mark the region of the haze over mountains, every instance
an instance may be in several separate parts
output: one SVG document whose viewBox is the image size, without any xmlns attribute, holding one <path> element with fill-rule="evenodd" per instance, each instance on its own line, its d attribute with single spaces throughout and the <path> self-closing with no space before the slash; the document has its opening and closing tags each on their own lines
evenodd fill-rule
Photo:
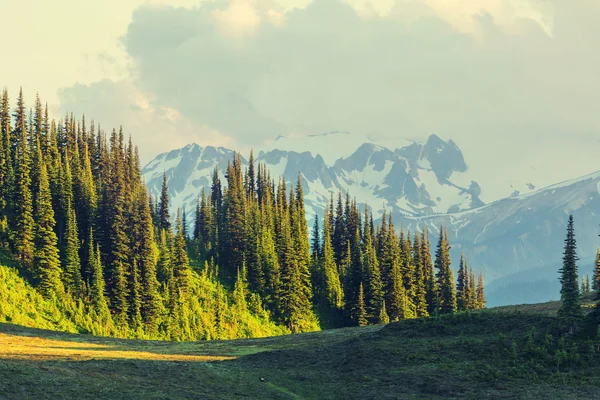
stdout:
<svg viewBox="0 0 600 400">
<path fill-rule="evenodd" d="M 582 272 L 589 271 L 596 248 L 598 221 L 589 217 L 600 204 L 600 172 L 537 190 L 524 173 L 520 185 L 508 182 L 476 182 L 460 149 L 454 142 L 432 135 L 423 143 L 401 139 L 394 141 L 379 141 L 346 132 L 331 132 L 326 134 L 289 138 L 280 136 L 269 145 L 255 151 L 255 159 L 265 164 L 275 180 L 282 176 L 288 183 L 296 182 L 299 172 L 304 185 L 308 218 L 313 219 L 315 214 L 322 215 L 324 205 L 333 193 L 336 198 L 338 191 L 349 192 L 361 205 L 368 204 L 377 219 L 385 209 L 393 215 L 395 222 L 413 231 L 425 227 L 437 233 L 440 225 L 447 226 L 451 241 L 453 260 L 457 263 L 460 252 L 464 252 L 473 267 L 483 269 L 488 285 L 489 305 L 542 301 L 556 298 L 558 291 L 557 271 L 561 256 L 565 225 L 569 212 L 575 216 Z M 193 215 L 197 198 L 202 188 L 209 189 L 215 164 L 222 176 L 234 150 L 191 144 L 182 148 L 161 154 L 143 168 L 143 173 L 151 193 L 158 195 L 162 182 L 162 173 L 166 172 L 173 209 L 184 206 L 189 216 Z"/>
</svg>

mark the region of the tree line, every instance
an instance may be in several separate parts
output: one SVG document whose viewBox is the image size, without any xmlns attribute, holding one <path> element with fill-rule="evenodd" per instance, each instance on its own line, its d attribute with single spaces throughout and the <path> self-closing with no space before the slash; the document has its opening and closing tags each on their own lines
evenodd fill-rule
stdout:
<svg viewBox="0 0 600 400">
<path fill-rule="evenodd" d="M 201 191 L 191 225 L 184 209 L 171 216 L 166 174 L 160 196 L 149 195 L 142 177 L 138 150 L 120 129 L 106 132 L 97 124 L 66 114 L 63 120 L 50 120 L 47 109 L 37 96 L 34 107 L 28 113 L 21 90 L 12 111 L 6 88 L 0 99 L 0 242 L 3 252 L 11 254 L 24 274 L 45 297 L 70 305 L 70 312 L 87 317 L 94 333 L 171 339 L 227 338 L 262 333 L 301 332 L 327 327 L 362 325 L 481 308 L 485 305 L 483 282 L 461 257 L 456 283 L 452 272 L 447 232 L 441 227 L 435 257 L 433 262 L 428 232 L 411 234 L 395 228 L 390 215 L 385 214 L 376 227 L 367 206 L 362 214 L 355 201 L 339 193 L 336 205 L 331 197 L 320 225 L 317 218 L 310 236 L 300 175 L 296 186 L 288 188 L 284 180 L 275 181 L 263 164 L 256 164 L 251 155 L 249 167 L 244 170 L 238 153 L 229 164 L 223 180 L 215 168 L 209 192 Z M 239 318 L 241 314 L 257 316 L 250 324 Z M 276 326 L 282 326 L 263 332 L 259 326 Z"/>
<path fill-rule="evenodd" d="M 188 248 L 195 259 L 213 269 L 220 268 L 219 275 L 228 282 L 241 281 L 247 285 L 250 292 L 258 294 L 273 317 L 294 332 L 312 329 L 317 322 L 323 327 L 357 326 L 483 308 L 485 303 L 482 273 L 477 278 L 464 257 L 461 258 L 456 282 L 451 265 L 447 232 L 441 226 L 434 263 L 427 229 L 413 234 L 394 227 L 391 215 L 384 212 L 380 223 L 375 225 L 368 206 L 361 212 L 356 200 L 339 192 L 336 202 L 332 196 L 326 205 L 323 218 L 317 217 L 309 235 L 305 212 L 302 178 L 300 173 L 294 187 L 288 189 L 286 182 L 281 178 L 276 183 L 264 164 L 256 163 L 251 153 L 248 168 L 242 169 L 241 155 L 237 154 L 227 168 L 223 184 L 217 168 L 213 172 L 211 188 L 208 192 L 202 190 L 197 202 L 192 234 L 189 239 Z M 168 228 L 168 195 L 167 178 L 164 174 L 160 199 L 154 203 L 154 219 L 159 226 Z"/>
</svg>

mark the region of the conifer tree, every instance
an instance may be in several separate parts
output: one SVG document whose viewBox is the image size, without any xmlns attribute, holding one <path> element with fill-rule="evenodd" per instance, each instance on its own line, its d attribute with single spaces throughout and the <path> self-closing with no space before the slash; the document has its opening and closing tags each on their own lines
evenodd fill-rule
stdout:
<svg viewBox="0 0 600 400">
<path fill-rule="evenodd" d="M 265 286 L 263 296 L 270 310 L 277 316 L 278 309 L 276 304 L 279 300 L 280 280 L 280 267 L 274 240 L 272 228 L 272 219 L 269 209 L 263 210 L 263 225 L 261 228 L 260 249 L 259 258 L 265 273 Z M 268 198 L 271 195 L 265 194 Z"/>
<path fill-rule="evenodd" d="M 427 271 L 424 262 L 422 252 L 421 235 L 417 232 L 414 237 L 413 248 L 413 258 L 415 274 L 414 283 L 414 300 L 416 315 L 418 317 L 425 317 L 429 316 L 427 304 L 427 292 L 426 288 L 427 282 Z"/>
<path fill-rule="evenodd" d="M 186 241 L 186 243 L 189 238 L 188 225 L 187 220 L 187 216 L 186 212 L 185 207 L 183 207 L 181 212 L 182 212 L 181 218 L 182 220 L 182 230 L 184 238 Z"/>
<path fill-rule="evenodd" d="M 425 295 L 427 306 L 427 313 L 432 316 L 437 310 L 439 302 L 438 295 L 438 291 L 435 276 L 433 262 L 431 256 L 431 252 L 428 232 L 425 228 L 422 235 L 421 246 L 421 262 L 423 263 L 425 288 L 426 295 Z"/>
<path fill-rule="evenodd" d="M 9 228 L 8 223 L 12 221 L 12 217 L 11 212 L 14 208 L 13 200 L 14 196 L 14 180 L 13 157 L 11 154 L 11 136 L 12 132 L 10 110 L 9 98 L 7 89 L 4 89 L 0 101 L 0 182 L 0 221 L 2 224 L 2 229 L 0 232 L 0 239 L 6 243 L 9 239 Z"/>
<path fill-rule="evenodd" d="M 311 253 L 313 266 L 318 264 L 321 252 L 320 245 L 321 241 L 320 236 L 320 229 L 318 219 L 319 221 L 318 215 L 315 215 L 315 221 L 313 226 L 312 237 L 312 249 Z"/>
<path fill-rule="evenodd" d="M 437 280 L 439 303 L 439 312 L 443 314 L 452 313 L 456 311 L 456 295 L 453 274 L 453 272 L 450 266 L 451 261 L 449 252 L 450 248 L 447 237 L 447 232 L 442 228 L 440 228 L 440 237 L 436 253 L 435 266 L 437 270 L 436 278 Z"/>
<path fill-rule="evenodd" d="M 169 231 L 171 229 L 171 225 L 169 211 L 169 199 L 168 188 L 167 184 L 166 171 L 163 175 L 163 181 L 161 190 L 161 194 L 159 204 L 159 228 Z"/>
<path fill-rule="evenodd" d="M 128 307 L 129 315 L 129 325 L 134 332 L 139 333 L 143 330 L 143 322 L 141 313 L 142 305 L 142 290 L 140 282 L 139 271 L 136 261 L 134 260 L 131 266 L 129 285 L 129 296 L 128 300 L 129 308 Z"/>
<path fill-rule="evenodd" d="M 65 245 L 63 261 L 64 279 L 64 283 L 67 290 L 74 296 L 81 296 L 83 293 L 83 282 L 81 272 L 81 266 L 79 254 L 79 242 L 77 225 L 75 211 L 69 204 L 67 208 L 66 244 Z"/>
<path fill-rule="evenodd" d="M 390 319 L 387 313 L 385 304 L 385 300 L 384 299 L 382 306 L 379 317 L 377 323 L 380 324 L 388 324 L 390 321 Z"/>
<path fill-rule="evenodd" d="M 456 291 L 457 293 L 457 311 L 464 311 L 468 309 L 468 272 L 466 269 L 464 254 L 461 253 L 458 274 Z"/>
<path fill-rule="evenodd" d="M 223 250 L 220 255 L 221 259 L 221 264 L 224 268 L 228 279 L 234 278 L 237 269 L 241 268 L 244 263 L 244 245 L 246 241 L 245 222 L 245 195 L 243 186 L 241 166 L 241 158 L 239 154 L 235 154 L 233 162 L 228 165 L 226 178 L 228 186 L 225 194 L 224 209 L 224 228 L 221 234 L 221 245 Z"/>
<path fill-rule="evenodd" d="M 152 334 L 156 333 L 158 326 L 158 320 L 161 309 L 161 300 L 159 292 L 159 283 L 157 279 L 157 275 L 156 244 L 154 238 L 154 230 L 150 208 L 148 204 L 145 200 L 146 196 L 146 191 L 143 186 L 137 191 L 136 200 L 137 213 L 139 220 L 137 223 L 139 227 L 137 240 L 138 244 L 138 265 L 141 277 L 140 276 L 141 313 L 146 331 Z"/>
<path fill-rule="evenodd" d="M 106 186 L 105 195 L 107 200 L 103 203 L 106 208 L 105 212 L 109 225 L 107 230 L 106 247 L 109 268 L 108 275 L 108 283 L 111 296 L 111 307 L 115 316 L 115 322 L 120 326 L 125 328 L 128 324 L 129 307 L 128 300 L 128 284 L 129 258 L 128 238 L 126 232 L 125 203 L 125 182 L 123 136 L 121 131 L 118 137 L 114 129 L 111 135 L 110 183 Z"/>
<path fill-rule="evenodd" d="M 600 291 L 600 249 L 598 249 L 596 257 L 595 262 L 592 280 L 592 289 L 596 291 Z"/>
<path fill-rule="evenodd" d="M 173 278 L 176 283 L 176 290 L 184 296 L 189 292 L 191 273 L 189 265 L 189 260 L 186 249 L 186 245 L 183 233 L 183 228 L 180 209 L 178 209 L 176 223 L 176 233 L 173 244 L 173 256 L 172 260 Z"/>
<path fill-rule="evenodd" d="M 92 272 L 92 282 L 90 286 L 91 290 L 91 296 L 92 304 L 99 316 L 106 318 L 110 318 L 110 314 L 107 301 L 105 295 L 105 283 L 103 274 L 103 270 L 100 258 L 100 250 L 97 244 L 94 251 L 93 234 L 91 230 L 88 240 L 89 248 L 88 254 L 91 256 L 88 263 Z"/>
<path fill-rule="evenodd" d="M 559 269 L 561 286 L 561 306 L 558 312 L 559 317 L 565 320 L 569 327 L 569 331 L 574 332 L 576 321 L 581 317 L 582 313 L 580 304 L 577 267 L 576 241 L 575 237 L 573 216 L 571 215 L 568 222 L 567 231 L 563 256 L 563 264 L 560 270 Z"/>
<path fill-rule="evenodd" d="M 359 285 L 357 300 L 352 312 L 352 320 L 356 326 L 365 326 L 368 324 L 367 313 L 365 303 L 363 286 L 362 281 Z"/>
<path fill-rule="evenodd" d="M 470 286 L 471 286 L 471 281 L 470 276 L 471 272 L 468 263 L 468 261 L 465 257 L 464 262 L 464 280 L 463 287 L 461 293 L 462 298 L 460 298 L 457 289 L 457 309 L 461 310 L 458 305 L 461 300 L 463 303 L 464 310 L 471 310 L 474 308 L 473 305 L 474 300 L 472 297 Z"/>
<path fill-rule="evenodd" d="M 356 227 L 353 239 L 347 243 L 350 247 L 350 264 L 345 278 L 344 291 L 344 297 L 346 300 L 347 315 L 353 318 L 354 313 L 359 305 L 358 303 L 359 287 L 362 283 L 364 273 L 363 254 L 360 242 L 360 235 L 358 230 Z M 356 320 L 351 320 L 356 324 Z"/>
<path fill-rule="evenodd" d="M 591 292 L 591 284 L 589 276 L 589 274 L 586 274 L 585 289 L 586 295 L 589 295 Z"/>
<path fill-rule="evenodd" d="M 477 297 L 477 290 L 476 283 L 475 274 L 473 269 L 471 269 L 469 273 L 469 285 L 468 290 L 469 296 L 469 309 L 475 309 L 479 308 Z"/>
<path fill-rule="evenodd" d="M 481 309 L 485 308 L 486 301 L 484 293 L 484 288 L 482 272 L 480 271 L 478 279 L 477 290 L 476 294 L 477 298 L 477 305 L 479 309 Z"/>
<path fill-rule="evenodd" d="M 400 255 L 401 265 L 401 272 L 406 294 L 406 306 L 412 316 L 416 316 L 416 307 L 414 303 L 415 291 L 415 269 L 412 251 L 411 235 L 410 230 L 405 237 L 403 229 L 402 228 L 401 232 L 399 245 L 401 249 Z"/>
<path fill-rule="evenodd" d="M 54 214 L 52 208 L 50 190 L 46 172 L 45 166 L 42 162 L 40 170 L 39 184 L 36 208 L 35 250 L 35 268 L 36 274 L 39 280 L 39 286 L 41 291 L 45 296 L 50 297 L 61 294 L 65 291 L 61 281 L 60 259 L 57 246 L 57 240 L 54 230 Z"/>
<path fill-rule="evenodd" d="M 346 236 L 347 238 L 346 227 L 344 217 L 344 210 L 342 200 L 342 195 L 339 191 L 337 206 L 335 216 L 335 222 L 333 228 L 333 233 L 332 244 L 335 252 L 336 258 L 336 264 L 339 265 L 342 263 L 342 260 L 345 256 L 344 252 L 345 252 L 348 246 L 347 245 Z"/>
<path fill-rule="evenodd" d="M 202 223 L 201 219 L 202 217 L 201 213 L 200 198 L 199 196 L 196 200 L 196 204 L 195 211 L 193 232 L 192 239 L 197 243 L 201 241 L 201 227 Z M 202 196 L 205 200 L 205 195 L 204 188 L 202 190 Z"/>
<path fill-rule="evenodd" d="M 161 230 L 159 238 L 159 255 L 157 265 L 157 280 L 161 283 L 166 283 L 170 280 L 173 275 L 172 260 L 172 235 L 165 230 Z"/>
<path fill-rule="evenodd" d="M 265 287 L 265 274 L 264 265 L 260 259 L 260 248 L 262 217 L 258 204 L 255 200 L 251 199 L 248 203 L 248 209 L 246 221 L 246 226 L 245 263 L 247 275 L 248 286 L 251 291 L 258 294 L 263 295 Z"/>
<path fill-rule="evenodd" d="M 17 122 L 14 133 L 12 137 L 19 136 L 19 141 L 13 144 L 16 151 L 18 143 L 18 152 L 15 157 L 16 167 L 14 207 L 14 221 L 13 225 L 14 239 L 14 247 L 17 259 L 26 269 L 31 269 L 34 257 L 34 229 L 33 206 L 31 188 L 30 165 L 30 159 L 27 144 L 27 131 L 24 113 L 24 106 L 21 92 L 19 99 L 19 104 L 16 115 Z"/>
<path fill-rule="evenodd" d="M 364 239 L 363 262 L 364 275 L 367 291 L 366 289 L 365 300 L 368 320 L 376 324 L 380 318 L 384 300 L 383 297 L 383 290 L 380 272 L 379 265 L 373 243 L 372 236 L 369 224 L 368 209 L 366 206 L 365 211 Z"/>
</svg>

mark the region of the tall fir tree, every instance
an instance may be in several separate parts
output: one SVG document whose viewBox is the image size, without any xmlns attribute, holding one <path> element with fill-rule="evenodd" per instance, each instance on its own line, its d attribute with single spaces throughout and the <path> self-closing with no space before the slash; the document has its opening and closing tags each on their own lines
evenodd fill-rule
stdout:
<svg viewBox="0 0 600 400">
<path fill-rule="evenodd" d="M 163 175 L 163 181 L 161 190 L 161 194 L 159 204 L 159 228 L 169 231 L 171 228 L 171 224 L 169 212 L 169 196 L 167 182 L 166 171 Z"/>
<path fill-rule="evenodd" d="M 189 292 L 191 273 L 189 263 L 189 259 L 187 254 L 180 209 L 178 209 L 176 223 L 176 234 L 173 243 L 173 255 L 172 260 L 173 278 L 178 292 L 183 296 L 187 295 Z"/>
<path fill-rule="evenodd" d="M 427 306 L 427 311 L 429 315 L 436 314 L 439 302 L 437 285 L 435 277 L 434 267 L 431 255 L 431 251 L 428 233 L 426 229 L 423 232 L 421 242 L 421 251 L 420 255 L 424 270 L 425 295 Z"/>
<path fill-rule="evenodd" d="M 414 303 L 417 317 L 425 317 L 429 316 L 427 304 L 427 270 L 422 252 L 422 245 L 421 241 L 422 239 L 421 235 L 417 232 L 414 237 L 413 248 L 413 258 L 415 274 L 414 283 L 415 290 L 414 291 Z"/>
<path fill-rule="evenodd" d="M 464 311 L 468 309 L 468 272 L 466 268 L 464 254 L 461 253 L 458 274 L 456 290 L 457 294 L 457 311 Z"/>
<path fill-rule="evenodd" d="M 440 237 L 438 243 L 436 254 L 435 266 L 437 270 L 436 276 L 438 289 L 438 294 L 439 304 L 438 309 L 440 313 L 445 314 L 454 313 L 456 310 L 456 294 L 452 268 L 451 270 L 450 247 L 447 236 L 447 231 L 440 227 Z"/>
<path fill-rule="evenodd" d="M 486 301 L 485 297 L 484 290 L 483 276 L 481 270 L 478 277 L 477 292 L 476 290 L 477 304 L 477 308 L 481 309 L 485 308 Z"/>
<path fill-rule="evenodd" d="M 357 296 L 357 301 L 352 311 L 352 320 L 355 326 L 366 326 L 368 323 L 368 314 L 366 310 L 364 294 L 363 286 L 362 281 L 359 285 L 359 288 Z"/>
<path fill-rule="evenodd" d="M 15 129 L 11 138 L 19 138 L 12 145 L 15 153 L 16 175 L 15 179 L 14 214 L 13 230 L 14 234 L 14 248 L 17 259 L 25 268 L 31 270 L 34 257 L 34 229 L 33 204 L 31 188 L 30 165 L 30 158 L 27 143 L 27 130 L 22 93 L 22 90 L 19 97 L 18 107 L 15 113 L 16 124 Z"/>
<path fill-rule="evenodd" d="M 39 184 L 36 208 L 35 251 L 35 267 L 36 275 L 39 280 L 39 286 L 42 293 L 47 297 L 60 296 L 65 291 L 61 280 L 61 275 L 60 260 L 57 245 L 57 239 L 54 229 L 55 223 L 51 200 L 50 189 L 45 166 L 42 162 L 40 170 Z"/>
<path fill-rule="evenodd" d="M 600 249 L 598 249 L 595 261 L 593 274 L 592 281 L 592 289 L 596 291 L 600 291 Z"/>
<path fill-rule="evenodd" d="M 67 291 L 74 296 L 81 296 L 84 292 L 84 286 L 81 271 L 81 264 L 79 254 L 79 244 L 78 231 L 75 211 L 69 204 L 67 208 L 66 237 L 63 260 L 64 282 Z"/>
<path fill-rule="evenodd" d="M 582 317 L 578 279 L 578 270 L 577 265 L 578 257 L 576 253 L 576 242 L 574 228 L 574 220 L 572 214 L 568 219 L 567 233 L 563 256 L 563 266 L 559 269 L 561 288 L 561 305 L 558 312 L 559 317 L 563 319 L 568 325 L 571 332 L 575 330 L 576 322 Z"/>
<path fill-rule="evenodd" d="M 366 289 L 366 293 L 364 294 L 368 320 L 373 323 L 379 322 L 384 300 L 383 295 L 383 289 L 379 265 L 377 258 L 376 252 L 374 247 L 372 235 L 369 223 L 368 205 L 365 208 L 365 222 L 363 232 L 364 239 L 363 260 L 363 271 Z"/>
</svg>

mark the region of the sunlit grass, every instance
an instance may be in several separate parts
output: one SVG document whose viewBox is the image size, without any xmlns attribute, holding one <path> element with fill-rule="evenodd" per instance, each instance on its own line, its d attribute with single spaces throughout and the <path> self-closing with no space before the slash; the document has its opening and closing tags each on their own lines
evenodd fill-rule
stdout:
<svg viewBox="0 0 600 400">
<path fill-rule="evenodd" d="M 13 335 L 0 333 L 0 358 L 35 360 L 93 360 L 122 359 L 199 362 L 220 361 L 234 359 L 234 357 L 197 354 L 169 354 L 146 351 L 142 348 L 135 350 L 115 346 L 74 341 L 53 340 L 46 338 Z"/>
</svg>

